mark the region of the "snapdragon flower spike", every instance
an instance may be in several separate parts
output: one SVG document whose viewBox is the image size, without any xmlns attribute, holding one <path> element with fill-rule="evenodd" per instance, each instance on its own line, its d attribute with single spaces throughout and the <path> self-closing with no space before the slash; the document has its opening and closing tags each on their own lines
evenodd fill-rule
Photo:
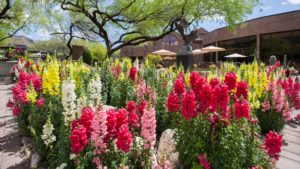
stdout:
<svg viewBox="0 0 300 169">
<path fill-rule="evenodd" d="M 81 125 L 77 125 L 71 132 L 70 139 L 71 145 L 71 149 L 72 153 L 77 154 L 79 154 L 85 147 L 88 143 L 86 132 L 86 128 L 85 127 Z"/>
<path fill-rule="evenodd" d="M 183 94 L 182 105 L 181 113 L 183 117 L 187 120 L 190 120 L 190 118 L 198 116 L 197 115 L 196 110 L 196 106 L 195 95 L 193 91 L 192 90 L 190 91 L 188 93 L 188 91 Z"/>
<path fill-rule="evenodd" d="M 121 128 L 121 126 L 126 125 L 127 125 L 128 121 L 127 113 L 126 109 L 119 109 L 116 114 L 116 119 L 117 119 L 116 123 L 116 127 L 117 131 Z"/>
<path fill-rule="evenodd" d="M 244 118 L 249 119 L 250 119 L 250 108 L 249 104 L 246 100 L 242 99 L 244 100 L 237 100 L 234 105 L 234 111 L 235 111 L 234 115 L 236 119 Z"/>
<path fill-rule="evenodd" d="M 228 87 L 228 88 L 230 91 L 235 89 L 237 80 L 236 74 L 232 72 L 228 73 L 226 73 L 224 82 Z"/>
<path fill-rule="evenodd" d="M 136 106 L 134 102 L 135 101 L 128 101 L 126 107 L 127 111 L 129 112 L 128 115 L 128 122 L 130 127 L 137 127 L 139 126 L 138 117 L 136 114 Z"/>
<path fill-rule="evenodd" d="M 198 157 L 199 162 L 200 166 L 201 166 L 205 169 L 211 169 L 209 161 L 207 159 L 206 154 L 199 154 Z"/>
<path fill-rule="evenodd" d="M 119 130 L 117 134 L 117 139 L 116 144 L 118 149 L 121 150 L 126 153 L 130 151 L 130 147 L 132 142 L 132 136 L 129 130 L 129 128 L 127 124 L 122 125 L 119 129 Z"/>
<path fill-rule="evenodd" d="M 137 70 L 136 67 L 133 66 L 133 68 L 132 66 L 129 72 L 129 78 L 133 81 L 137 80 L 136 79 Z"/>
<path fill-rule="evenodd" d="M 143 101 L 139 103 L 138 108 L 138 115 L 140 118 L 143 114 L 144 110 L 147 106 L 147 102 L 145 101 Z"/>
<path fill-rule="evenodd" d="M 212 78 L 209 83 L 209 85 L 213 88 L 218 85 L 220 84 L 220 82 L 218 78 Z"/>
<path fill-rule="evenodd" d="M 184 74 L 181 72 L 178 76 L 176 80 L 175 79 L 174 87 L 174 91 L 179 95 L 183 94 L 185 90 L 184 79 Z"/>
<path fill-rule="evenodd" d="M 172 90 L 167 99 L 166 107 L 167 105 L 168 112 L 175 112 L 179 111 L 179 99 L 177 93 L 173 91 Z"/>
<path fill-rule="evenodd" d="M 92 128 L 91 135 L 91 140 L 95 146 L 94 155 L 101 154 L 102 152 L 106 152 L 107 146 L 106 138 L 108 133 L 107 113 L 103 110 L 100 110 L 95 112 L 94 117 L 92 120 L 91 127 Z"/>
<path fill-rule="evenodd" d="M 268 155 L 274 157 L 274 159 L 278 160 L 279 158 L 279 154 L 281 151 L 282 143 L 282 139 L 281 135 L 278 134 L 278 133 L 271 131 L 270 132 L 266 134 L 266 137 L 264 141 L 264 148 Z"/>
<path fill-rule="evenodd" d="M 245 81 L 240 81 L 242 82 L 238 82 L 237 85 L 236 90 L 237 88 L 236 93 L 237 98 L 240 98 L 240 96 L 244 96 L 242 97 L 247 100 L 248 95 L 247 91 L 248 93 L 248 89 L 247 82 Z"/>
<path fill-rule="evenodd" d="M 206 113 L 211 104 L 211 94 L 212 90 L 210 85 L 206 84 L 204 84 L 202 88 L 203 89 L 199 91 L 197 99 L 199 102 L 199 107 L 198 107 L 200 112 L 202 113 Z"/>
<path fill-rule="evenodd" d="M 200 77 L 199 73 L 195 71 L 192 71 L 190 75 L 190 84 L 193 90 L 196 88 L 196 83 L 197 81 Z"/>
<path fill-rule="evenodd" d="M 142 138 L 143 136 L 144 142 L 144 148 L 146 149 L 150 149 L 154 147 L 156 140 L 156 123 L 155 112 L 154 108 L 146 108 L 144 113 L 141 119 L 142 126 L 141 133 Z"/>
<path fill-rule="evenodd" d="M 116 126 L 117 122 L 116 111 L 115 113 L 114 109 L 111 109 L 107 111 L 107 131 L 106 140 L 114 140 L 116 138 L 117 132 Z"/>
<path fill-rule="evenodd" d="M 94 113 L 91 107 L 84 107 L 82 110 L 82 114 L 79 120 L 79 123 L 85 127 L 86 129 L 87 136 L 90 137 L 91 131 L 92 133 L 92 129 L 91 127 L 94 114 Z"/>
<path fill-rule="evenodd" d="M 291 96 L 294 108 L 297 110 L 299 110 L 300 108 L 300 94 L 299 96 L 300 92 L 300 83 L 298 79 L 295 80 L 297 81 L 295 81 L 293 89 L 291 93 Z"/>
</svg>

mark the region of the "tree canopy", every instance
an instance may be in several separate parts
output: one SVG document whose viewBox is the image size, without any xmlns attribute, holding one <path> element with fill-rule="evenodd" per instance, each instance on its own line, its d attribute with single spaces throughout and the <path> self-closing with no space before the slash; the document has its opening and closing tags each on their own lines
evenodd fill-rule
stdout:
<svg viewBox="0 0 300 169">
<path fill-rule="evenodd" d="M 109 57 L 123 47 L 137 45 L 157 40 L 174 31 L 179 31 L 182 35 L 187 34 L 186 27 L 190 26 L 195 27 L 200 27 L 202 21 L 207 20 L 212 20 L 218 17 L 222 17 L 227 24 L 231 27 L 237 23 L 241 22 L 246 14 L 251 13 L 253 7 L 257 4 L 258 0 L 175 0 L 108 0 L 48 0 L 44 1 L 34 0 L 33 3 L 45 3 L 44 13 L 40 15 L 46 16 L 48 24 L 47 27 L 53 34 L 63 39 L 70 49 L 73 38 L 85 39 L 99 42 L 105 45 L 107 54 Z M 21 0 L 15 0 L 13 6 L 18 7 Z M 3 1 L 0 5 L 0 10 L 6 5 Z M 0 29 L 0 38 L 2 36 Z M 3 22 L 0 18 L 0 23 Z"/>
</svg>

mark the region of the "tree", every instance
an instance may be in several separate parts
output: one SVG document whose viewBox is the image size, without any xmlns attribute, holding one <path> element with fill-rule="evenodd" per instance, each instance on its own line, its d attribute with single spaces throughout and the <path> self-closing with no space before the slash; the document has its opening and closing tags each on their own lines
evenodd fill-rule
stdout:
<svg viewBox="0 0 300 169">
<path fill-rule="evenodd" d="M 250 13 L 257 0 L 216 0 L 212 1 L 202 0 L 162 0 L 153 0 L 149 1 L 141 0 L 57 0 L 55 1 L 61 3 L 61 8 L 69 13 L 69 15 L 74 16 L 78 15 L 85 20 L 89 24 L 80 30 L 94 33 L 98 38 L 103 40 L 107 50 L 107 55 L 110 56 L 123 47 L 137 45 L 149 41 L 155 41 L 180 28 L 180 21 L 185 20 L 187 25 L 198 23 L 206 19 L 210 19 L 219 16 L 224 17 L 225 21 L 230 25 L 240 22 L 243 18 L 245 14 Z"/>
</svg>

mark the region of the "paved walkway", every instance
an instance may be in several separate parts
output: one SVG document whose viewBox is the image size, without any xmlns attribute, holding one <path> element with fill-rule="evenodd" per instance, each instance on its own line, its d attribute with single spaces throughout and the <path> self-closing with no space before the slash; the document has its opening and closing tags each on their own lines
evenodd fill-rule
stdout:
<svg viewBox="0 0 300 169">
<path fill-rule="evenodd" d="M 285 127 L 283 131 L 284 145 L 282 148 L 282 151 L 280 155 L 280 158 L 276 165 L 276 168 L 281 169 L 300 169 L 300 125 L 292 122 L 290 123 L 285 125 Z M 295 111 L 294 113 L 293 111 L 293 116 L 294 116 L 298 113 L 300 113 L 299 111 Z"/>
<path fill-rule="evenodd" d="M 9 77 L 6 77 L 0 76 L 0 169 L 25 169 L 29 168 L 29 159 L 25 154 L 24 148 L 22 145 L 21 139 L 18 133 L 18 128 L 16 123 L 12 116 L 11 112 L 6 108 L 6 102 L 7 102 L 10 95 L 10 89 L 12 85 L 10 81 Z"/>
</svg>

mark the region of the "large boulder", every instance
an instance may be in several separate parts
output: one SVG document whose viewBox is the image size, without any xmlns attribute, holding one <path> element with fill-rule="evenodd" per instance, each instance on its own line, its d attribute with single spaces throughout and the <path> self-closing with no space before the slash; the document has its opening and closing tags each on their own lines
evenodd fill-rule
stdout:
<svg viewBox="0 0 300 169">
<path fill-rule="evenodd" d="M 160 139 L 158 148 L 157 153 L 157 161 L 161 163 L 162 163 L 167 160 L 169 161 L 170 168 L 178 168 L 179 164 L 179 154 L 176 150 L 176 143 L 173 137 L 174 137 L 175 131 L 171 129 L 166 129 L 162 134 Z"/>
</svg>

